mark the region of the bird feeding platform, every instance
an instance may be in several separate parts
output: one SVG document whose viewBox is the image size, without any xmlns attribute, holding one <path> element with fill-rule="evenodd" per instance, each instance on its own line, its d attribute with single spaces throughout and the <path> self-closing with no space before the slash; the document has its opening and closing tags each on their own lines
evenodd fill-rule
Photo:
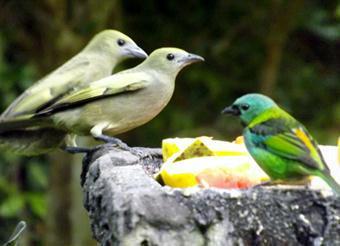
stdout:
<svg viewBox="0 0 340 246">
<path fill-rule="evenodd" d="M 307 189 L 303 187 L 256 187 L 244 190 L 210 189 L 175 189 L 162 186 L 151 176 L 159 170 L 162 160 L 160 149 L 136 148 L 133 153 L 118 149 L 108 143 L 98 147 L 86 155 L 83 161 L 82 185 L 84 194 L 84 205 L 88 213 L 94 238 L 102 245 L 190 245 L 330 245 L 340 245 L 340 196 L 336 196 L 331 192 Z"/>
</svg>

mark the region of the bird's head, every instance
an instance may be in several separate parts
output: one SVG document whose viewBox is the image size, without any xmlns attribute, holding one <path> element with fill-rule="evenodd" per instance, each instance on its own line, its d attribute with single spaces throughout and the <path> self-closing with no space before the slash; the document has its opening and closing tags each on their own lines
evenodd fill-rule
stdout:
<svg viewBox="0 0 340 246">
<path fill-rule="evenodd" d="M 111 55 L 114 60 L 115 58 L 117 62 L 121 61 L 127 58 L 135 58 L 133 57 L 142 58 L 146 58 L 148 57 L 147 53 L 136 44 L 131 38 L 124 34 L 118 31 L 109 29 L 110 30 L 105 30 L 101 32 L 94 36 L 85 49 L 97 51 L 105 53 Z"/>
<path fill-rule="evenodd" d="M 257 94 L 253 93 L 255 94 L 247 94 L 243 96 L 238 98 L 232 105 L 223 109 L 222 114 L 228 114 L 236 116 L 238 116 L 241 120 L 243 124 L 247 125 L 252 122 L 255 118 L 268 109 L 277 106 L 275 102 L 273 100 L 266 96 L 261 94 Z"/>
<path fill-rule="evenodd" d="M 167 74 L 176 76 L 182 68 L 192 63 L 204 61 L 204 58 L 200 56 L 186 52 L 187 51 L 177 48 L 160 48 L 155 50 L 154 50 L 144 62 L 143 66 L 144 65 L 161 72 L 164 74 Z"/>
</svg>

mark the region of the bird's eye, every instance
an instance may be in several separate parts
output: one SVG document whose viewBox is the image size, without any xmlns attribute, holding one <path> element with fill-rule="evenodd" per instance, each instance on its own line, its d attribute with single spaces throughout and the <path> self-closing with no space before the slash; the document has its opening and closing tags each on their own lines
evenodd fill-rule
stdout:
<svg viewBox="0 0 340 246">
<path fill-rule="evenodd" d="M 172 60 L 176 57 L 171 53 L 169 53 L 166 58 L 169 60 Z"/>
<path fill-rule="evenodd" d="M 121 46 L 125 45 L 126 41 L 125 43 L 125 40 L 121 39 L 118 39 L 117 42 L 118 45 Z"/>
<path fill-rule="evenodd" d="M 241 105 L 241 109 L 244 111 L 247 111 L 248 110 L 250 106 L 248 104 L 245 104 Z"/>
</svg>

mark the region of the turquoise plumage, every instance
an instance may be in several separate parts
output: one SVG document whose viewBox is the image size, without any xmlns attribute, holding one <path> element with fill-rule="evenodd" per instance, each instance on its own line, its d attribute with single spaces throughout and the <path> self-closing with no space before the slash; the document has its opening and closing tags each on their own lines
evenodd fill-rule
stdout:
<svg viewBox="0 0 340 246">
<path fill-rule="evenodd" d="M 237 99 L 231 106 L 224 109 L 222 113 L 239 116 L 243 125 L 245 126 L 243 134 L 248 151 L 258 164 L 268 175 L 274 181 L 299 181 L 311 176 L 317 176 L 321 178 L 338 194 L 340 194 L 340 186 L 330 174 L 330 170 L 324 160 L 316 142 L 303 125 L 282 109 L 270 98 L 260 94 L 247 94 Z"/>
</svg>

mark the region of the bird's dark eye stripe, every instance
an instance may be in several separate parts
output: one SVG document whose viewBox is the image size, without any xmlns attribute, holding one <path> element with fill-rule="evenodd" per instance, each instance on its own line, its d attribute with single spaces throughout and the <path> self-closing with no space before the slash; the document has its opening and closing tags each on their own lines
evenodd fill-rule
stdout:
<svg viewBox="0 0 340 246">
<path fill-rule="evenodd" d="M 169 60 L 172 60 L 176 57 L 171 53 L 169 53 L 166 58 Z"/>
<path fill-rule="evenodd" d="M 234 110 L 238 110 L 239 109 L 237 105 L 232 105 L 232 109 Z"/>
<path fill-rule="evenodd" d="M 117 43 L 119 46 L 123 46 L 125 44 L 125 40 L 121 39 L 119 39 L 118 38 Z"/>
</svg>

